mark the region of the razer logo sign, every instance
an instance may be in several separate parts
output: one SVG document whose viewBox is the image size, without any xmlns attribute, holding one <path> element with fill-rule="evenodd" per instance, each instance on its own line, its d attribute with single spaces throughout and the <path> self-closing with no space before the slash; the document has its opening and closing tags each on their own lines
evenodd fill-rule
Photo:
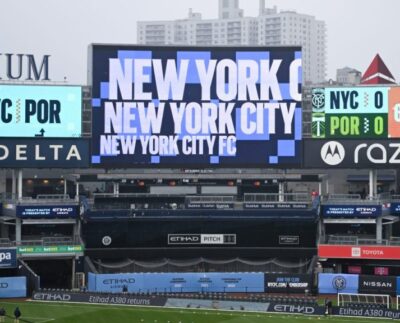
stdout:
<svg viewBox="0 0 400 323">
<path fill-rule="evenodd" d="M 322 146 L 321 151 L 321 157 L 324 162 L 329 165 L 334 166 L 339 164 L 344 160 L 345 154 L 345 150 L 342 144 L 336 141 L 329 141 Z"/>
<path fill-rule="evenodd" d="M 337 276 L 333 279 L 332 284 L 333 288 L 337 290 L 342 290 L 346 288 L 346 279 L 342 276 Z"/>
</svg>

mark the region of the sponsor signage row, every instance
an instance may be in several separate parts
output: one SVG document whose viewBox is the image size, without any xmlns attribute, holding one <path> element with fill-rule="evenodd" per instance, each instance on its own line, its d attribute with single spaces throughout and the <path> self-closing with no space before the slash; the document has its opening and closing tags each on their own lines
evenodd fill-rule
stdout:
<svg viewBox="0 0 400 323">
<path fill-rule="evenodd" d="M 43 301 L 66 302 L 79 302 L 97 304 L 131 305 L 146 306 L 164 306 L 166 302 L 167 298 L 160 296 L 145 296 L 122 294 L 117 295 L 113 294 L 82 293 L 56 292 L 39 292 L 35 291 L 32 296 L 32 299 L 36 301 Z"/>
<path fill-rule="evenodd" d="M 400 311 L 391 309 L 383 308 L 378 308 L 380 309 L 375 308 L 361 307 L 356 308 L 348 307 L 333 307 L 332 315 L 346 316 L 361 317 L 375 318 L 400 319 Z"/>
<path fill-rule="evenodd" d="M 321 258 L 334 258 L 357 259 L 375 259 L 400 260 L 400 247 L 392 246 L 361 246 L 339 245 L 318 245 L 318 256 Z"/>
<path fill-rule="evenodd" d="M 50 254 L 71 253 L 81 253 L 85 250 L 84 249 L 82 245 L 59 246 L 58 246 L 57 245 L 53 246 L 43 246 L 21 247 L 17 247 L 17 253 L 21 255 L 40 254 Z"/>
<path fill-rule="evenodd" d="M 16 248 L 0 248 L 0 269 L 3 268 L 16 268 L 17 266 L 17 255 Z"/>
<path fill-rule="evenodd" d="M 203 203 L 189 202 L 191 203 L 186 203 L 185 205 L 187 209 L 220 209 L 218 210 L 225 209 L 232 209 L 234 208 L 234 204 L 232 203 Z"/>
<path fill-rule="evenodd" d="M 24 85 L 0 85 L 0 137 L 81 137 L 82 93 L 81 87 L 73 86 L 50 86 L 42 85 L 38 86 Z"/>
<path fill-rule="evenodd" d="M 305 203 L 278 203 L 274 202 L 266 203 L 250 203 L 248 202 L 243 204 L 244 209 L 305 209 L 309 208 L 309 204 Z"/>
<path fill-rule="evenodd" d="M 75 218 L 77 215 L 78 207 L 75 205 L 65 205 L 53 206 L 45 205 L 47 206 L 35 205 L 28 206 L 26 205 L 16 205 L 16 213 L 17 217 L 22 218 Z"/>
<path fill-rule="evenodd" d="M 229 245 L 236 245 L 236 234 L 168 234 L 168 244 L 171 245 Z"/>
<path fill-rule="evenodd" d="M 400 140 L 325 140 L 303 139 L 302 150 L 296 150 L 296 157 L 299 162 L 297 167 L 314 168 L 362 168 L 366 169 L 396 167 L 400 166 Z M 0 138 L 0 167 L 5 168 L 21 167 L 26 168 L 86 168 L 90 166 L 99 166 L 90 157 L 89 138 Z M 243 208 L 250 209 L 305 209 L 309 207 L 306 203 L 267 203 L 245 202 Z M 186 208 L 197 209 L 233 209 L 233 203 L 189 203 Z M 102 165 L 106 167 L 119 167 L 118 159 L 114 164 Z M 158 167 L 162 165 L 154 163 L 152 167 Z M 279 164 L 281 168 L 289 165 Z M 135 167 L 133 164 L 126 167 Z M 248 155 L 249 161 L 252 156 Z M 187 163 L 187 167 L 192 166 Z M 400 208 L 397 206 L 397 212 Z"/>
<path fill-rule="evenodd" d="M 342 138 L 355 139 L 400 138 L 400 133 L 399 129 L 400 123 L 400 87 L 377 87 L 355 87 L 349 88 L 341 87 L 315 88 L 312 92 L 312 134 L 313 138 L 317 138 L 338 139 Z"/>
<path fill-rule="evenodd" d="M 301 104 L 301 90 L 302 56 L 300 47 L 247 47 L 242 49 L 235 47 L 168 47 L 94 45 L 90 46 L 92 85 L 92 165 L 102 167 L 219 167 L 270 167 L 279 166 L 298 167 L 301 163 L 302 115 Z"/>
<path fill-rule="evenodd" d="M 5 168 L 85 168 L 89 166 L 89 139 L 79 138 L 43 138 L 39 139 L 33 138 L 0 138 L 0 167 Z"/>
<path fill-rule="evenodd" d="M 88 289 L 92 292 L 121 292 L 123 287 L 126 286 L 129 292 L 198 292 L 204 291 L 211 292 L 264 292 L 264 273 L 143 273 L 121 274 L 94 274 L 90 273 L 88 279 Z"/>
<path fill-rule="evenodd" d="M 354 206 L 348 205 L 322 205 L 322 213 L 323 217 L 327 218 L 338 217 L 344 218 L 349 217 L 353 218 L 356 217 L 356 218 L 363 217 L 361 218 L 370 217 L 376 217 L 382 214 L 382 205 L 358 205 Z"/>
</svg>

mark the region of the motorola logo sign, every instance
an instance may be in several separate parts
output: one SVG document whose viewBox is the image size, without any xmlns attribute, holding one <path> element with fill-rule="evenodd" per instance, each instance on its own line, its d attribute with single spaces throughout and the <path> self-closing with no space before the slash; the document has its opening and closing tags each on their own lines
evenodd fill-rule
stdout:
<svg viewBox="0 0 400 323">
<path fill-rule="evenodd" d="M 329 141 L 322 146 L 321 151 L 321 157 L 324 162 L 325 163 L 331 166 L 335 166 L 338 165 L 343 162 L 343 161 L 345 157 L 345 151 L 344 146 L 340 143 L 336 141 Z"/>
<path fill-rule="evenodd" d="M 1 282 L 0 284 L 0 288 L 4 289 L 8 288 L 9 284 L 5 282 Z"/>
</svg>

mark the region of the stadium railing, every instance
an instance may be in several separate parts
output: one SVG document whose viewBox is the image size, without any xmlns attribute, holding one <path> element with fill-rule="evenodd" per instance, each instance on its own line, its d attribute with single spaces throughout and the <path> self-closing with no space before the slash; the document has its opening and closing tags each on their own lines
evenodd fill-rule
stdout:
<svg viewBox="0 0 400 323">
<path fill-rule="evenodd" d="M 385 239 L 379 240 L 372 238 L 360 236 L 350 235 L 328 235 L 326 239 L 326 244 L 339 245 L 377 245 L 396 246 L 400 246 L 400 237 L 392 237 L 389 239 Z"/>
</svg>

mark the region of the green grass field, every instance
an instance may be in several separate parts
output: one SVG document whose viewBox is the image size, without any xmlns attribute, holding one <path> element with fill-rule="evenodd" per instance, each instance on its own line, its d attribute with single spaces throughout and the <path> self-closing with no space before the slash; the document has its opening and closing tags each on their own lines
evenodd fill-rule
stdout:
<svg viewBox="0 0 400 323">
<path fill-rule="evenodd" d="M 280 315 L 265 313 L 228 312 L 208 310 L 148 308 L 140 307 L 114 306 L 102 305 L 70 304 L 29 302 L 20 302 L 0 301 L 1 306 L 4 306 L 7 312 L 7 316 L 5 322 L 13 322 L 12 313 L 17 305 L 22 312 L 21 323 L 103 323 L 130 323 L 134 322 L 157 323 L 205 323 L 228 322 L 233 323 L 238 322 L 289 323 L 294 322 L 299 323 L 312 322 L 316 321 L 321 322 L 339 323 L 342 322 L 365 322 L 372 323 L 389 321 L 385 320 L 348 318 L 306 316 L 292 315 Z"/>
</svg>

